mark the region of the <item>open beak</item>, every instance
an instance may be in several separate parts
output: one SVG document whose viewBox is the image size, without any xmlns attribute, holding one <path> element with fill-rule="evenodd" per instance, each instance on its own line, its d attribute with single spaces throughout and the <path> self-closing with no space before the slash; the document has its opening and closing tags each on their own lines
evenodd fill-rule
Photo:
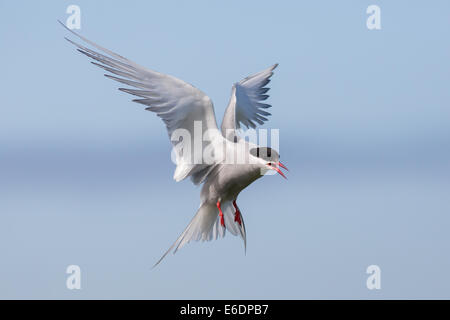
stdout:
<svg viewBox="0 0 450 320">
<path fill-rule="evenodd" d="M 280 174 L 283 178 L 287 179 L 287 178 L 284 174 L 280 169 L 279 167 L 281 167 L 287 170 L 288 170 L 286 166 L 285 166 L 279 162 L 278 165 L 278 166 L 271 165 L 270 167 L 273 171 L 274 170 Z"/>
<path fill-rule="evenodd" d="M 280 162 L 278 163 L 279 167 L 280 167 L 288 171 L 289 171 L 287 167 Z"/>
</svg>

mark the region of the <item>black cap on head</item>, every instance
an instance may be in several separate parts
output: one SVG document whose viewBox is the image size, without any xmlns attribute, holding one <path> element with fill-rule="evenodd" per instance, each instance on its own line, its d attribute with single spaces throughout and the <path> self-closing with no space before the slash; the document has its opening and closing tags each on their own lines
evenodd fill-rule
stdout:
<svg viewBox="0 0 450 320">
<path fill-rule="evenodd" d="M 271 148 L 267 147 L 258 147 L 250 150 L 250 154 L 251 154 L 256 157 L 269 161 L 277 162 L 279 160 L 279 156 L 278 152 Z"/>
</svg>

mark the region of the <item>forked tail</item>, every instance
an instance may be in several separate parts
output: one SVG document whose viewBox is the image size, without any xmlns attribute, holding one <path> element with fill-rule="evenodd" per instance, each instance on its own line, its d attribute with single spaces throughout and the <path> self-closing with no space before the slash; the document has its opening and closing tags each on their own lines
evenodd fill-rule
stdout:
<svg viewBox="0 0 450 320">
<path fill-rule="evenodd" d="M 219 237 L 225 237 L 225 230 L 227 229 L 234 235 L 240 235 L 244 241 L 244 245 L 246 248 L 246 236 L 245 227 L 242 215 L 239 211 L 238 207 L 233 205 L 233 201 L 229 201 L 222 203 L 221 207 L 224 215 L 225 227 L 221 225 L 219 217 L 219 212 L 215 204 L 205 203 L 201 204 L 196 214 L 183 232 L 178 238 L 159 260 L 154 264 L 153 268 L 157 266 L 166 256 L 172 249 L 174 254 L 186 244 L 192 241 L 208 241 L 217 239 Z M 236 215 L 236 211 L 238 211 L 239 215 Z"/>
</svg>

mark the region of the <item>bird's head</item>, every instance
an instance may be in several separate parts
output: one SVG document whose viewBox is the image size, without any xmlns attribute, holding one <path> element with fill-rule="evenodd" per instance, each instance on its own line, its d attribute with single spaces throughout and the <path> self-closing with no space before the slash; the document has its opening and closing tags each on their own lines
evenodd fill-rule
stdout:
<svg viewBox="0 0 450 320">
<path fill-rule="evenodd" d="M 271 148 L 267 147 L 257 147 L 250 150 L 250 154 L 258 159 L 258 164 L 262 170 L 262 174 L 265 174 L 268 170 L 273 170 L 279 173 L 283 178 L 287 179 L 283 172 L 279 169 L 282 168 L 288 170 L 286 166 L 281 163 L 279 159 L 280 157 L 277 151 Z"/>
</svg>

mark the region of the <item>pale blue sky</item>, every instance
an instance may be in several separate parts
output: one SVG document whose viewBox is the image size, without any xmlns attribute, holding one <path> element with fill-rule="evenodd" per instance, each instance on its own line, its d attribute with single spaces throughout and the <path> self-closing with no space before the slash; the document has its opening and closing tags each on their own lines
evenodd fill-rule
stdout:
<svg viewBox="0 0 450 320">
<path fill-rule="evenodd" d="M 450 298 L 449 216 L 450 166 L 450 25 L 448 1 L 282 1 L 202 1 L 56 1 L 52 2 L 0 1 L 2 64 L 0 122 L 0 298 L 288 298 Z M 197 210 L 199 190 L 188 182 L 176 183 L 172 180 L 174 167 L 170 160 L 170 146 L 162 121 L 133 102 L 62 38 L 69 35 L 55 20 L 67 20 L 66 9 L 69 4 L 79 4 L 83 16 L 80 34 L 145 66 L 178 77 L 202 89 L 213 99 L 219 123 L 228 100 L 232 83 L 276 63 L 280 64 L 271 83 L 272 117 L 265 127 L 280 129 L 280 153 L 290 169 L 288 182 L 276 176 L 262 178 L 241 194 L 239 201 L 246 223 L 249 243 L 246 256 L 239 239 L 230 236 L 212 243 L 192 243 L 151 271 L 150 267 L 177 237 Z M 65 268 L 71 264 L 81 265 L 82 290 L 70 291 L 65 288 Z M 375 263 L 382 269 L 382 290 L 370 292 L 366 287 L 366 268 Z M 381 31 L 369 31 L 366 27 L 366 7 L 372 3 L 381 6 Z"/>
</svg>

